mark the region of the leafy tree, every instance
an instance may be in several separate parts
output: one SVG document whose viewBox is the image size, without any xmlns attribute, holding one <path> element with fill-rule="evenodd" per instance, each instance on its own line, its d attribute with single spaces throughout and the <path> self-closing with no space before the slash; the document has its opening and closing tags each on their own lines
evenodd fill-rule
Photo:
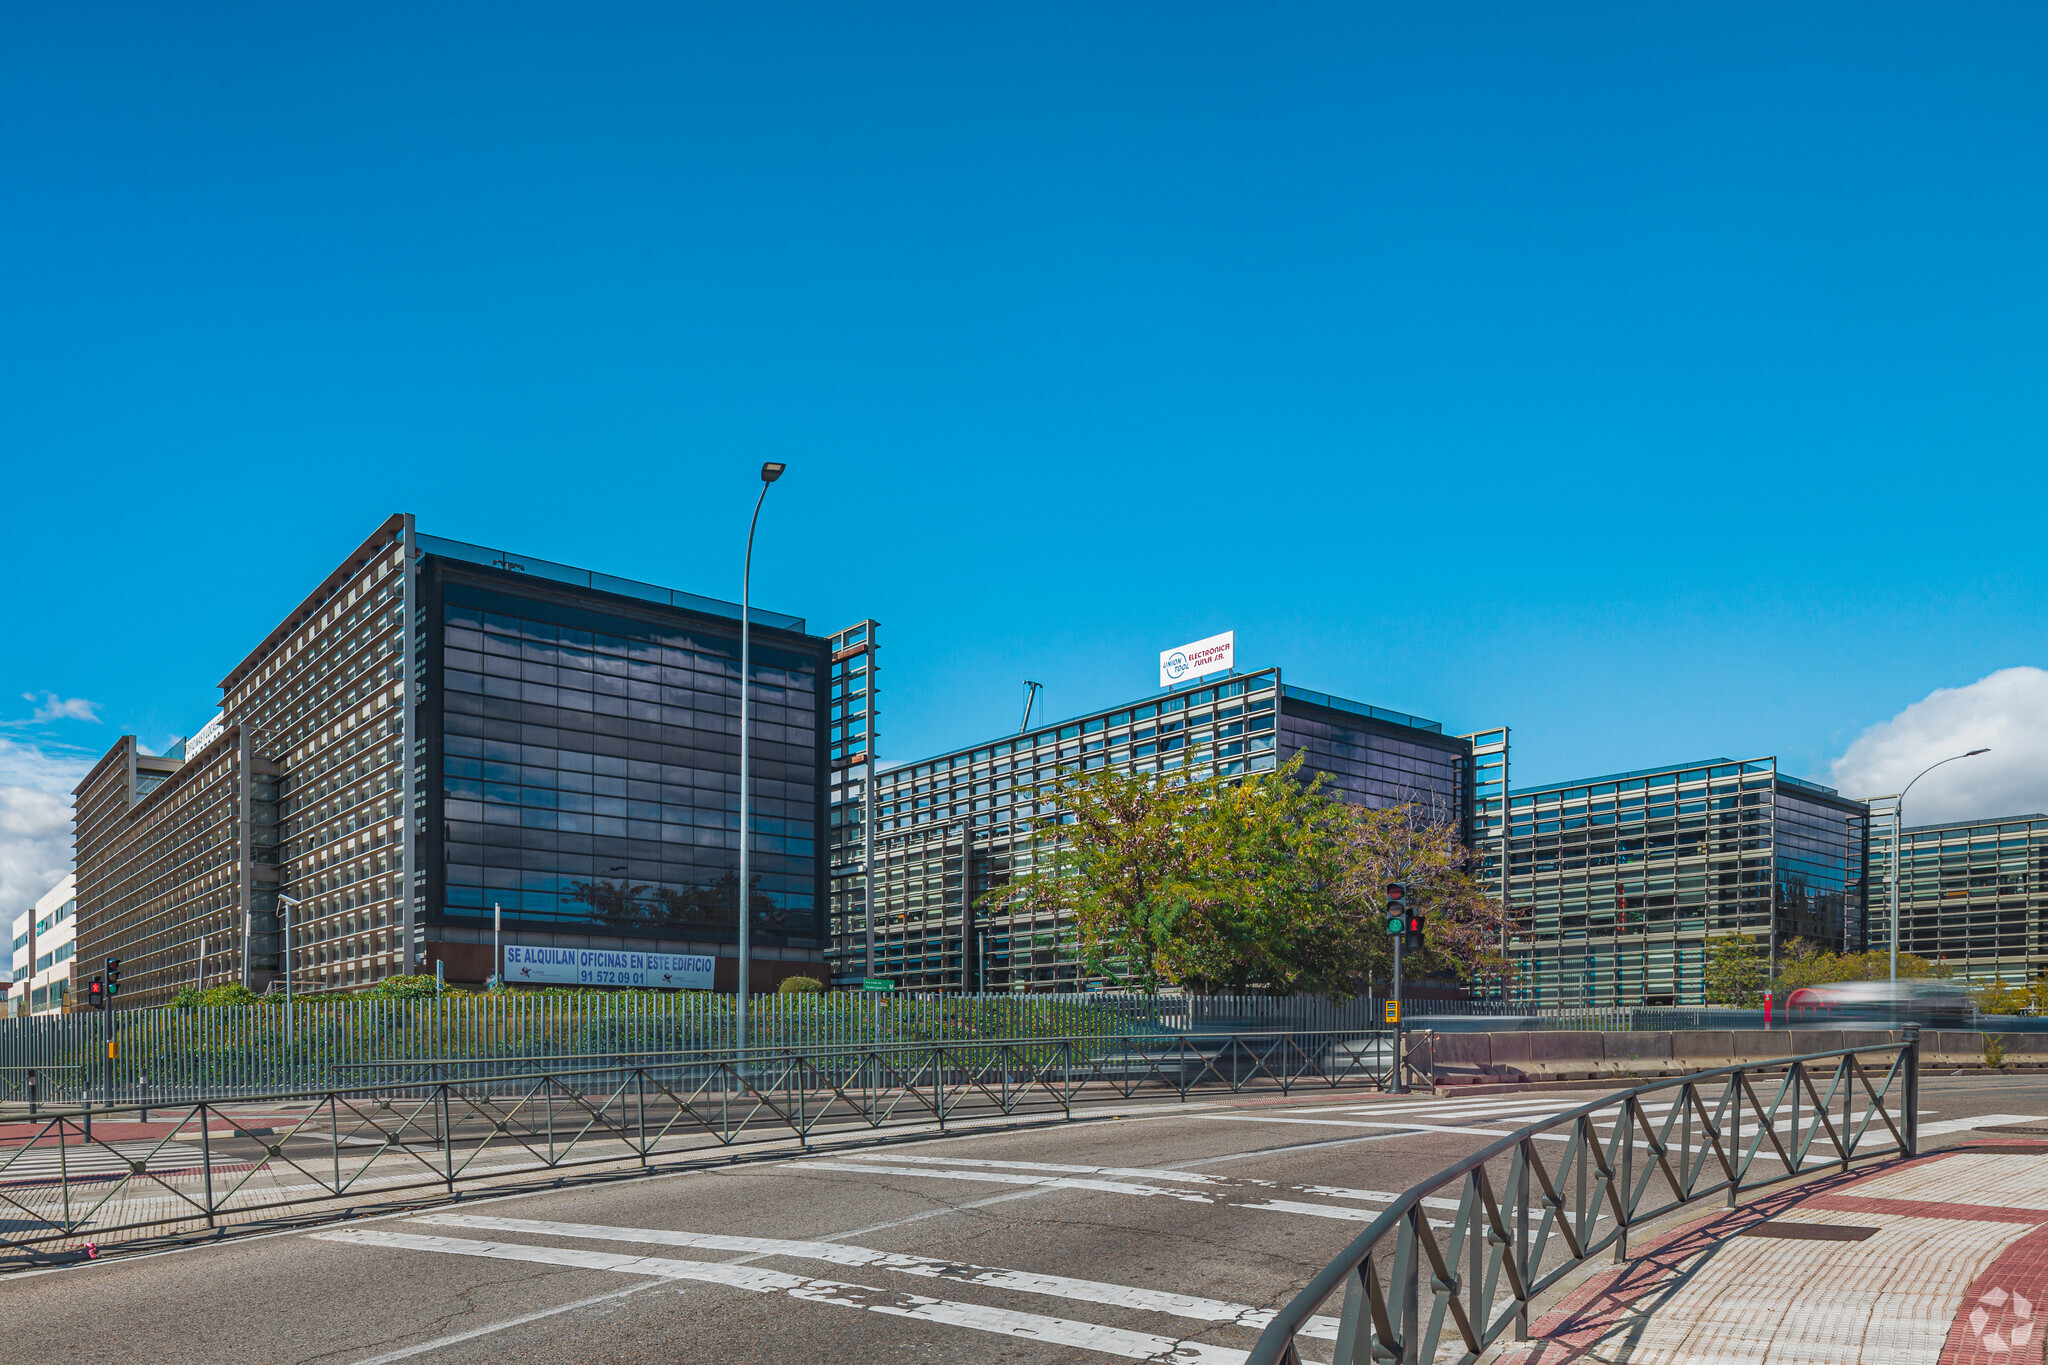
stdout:
<svg viewBox="0 0 2048 1365">
<path fill-rule="evenodd" d="M 1381 884 L 1402 879 L 1429 917 L 1428 950 L 1415 965 L 1420 971 L 1467 977 L 1505 972 L 1498 950 L 1502 914 L 1469 876 L 1455 826 L 1414 805 L 1383 811 L 1345 804 L 1302 776 L 1300 755 L 1274 772 L 1235 779 L 1199 767 L 1161 775 L 1109 770 L 1067 774 L 1045 797 L 1055 798 L 1061 814 L 1041 818 L 1039 855 L 1017 879 L 982 898 L 987 909 L 1055 911 L 1076 925 L 1081 955 L 1090 969 L 1131 988 L 1150 991 L 1171 983 L 1195 990 L 1352 993 L 1390 967 L 1391 946 L 1381 915 Z"/>
<path fill-rule="evenodd" d="M 1056 800 L 1062 813 L 1039 817 L 1031 866 L 1010 883 L 983 897 L 981 904 L 992 910 L 1057 912 L 1074 923 L 1079 954 L 1089 969 L 1129 988 L 1150 992 L 1178 979 L 1168 953 L 1188 912 L 1192 857 L 1188 836 L 1200 809 L 1217 790 L 1216 779 L 1188 775 L 1132 773 L 1107 767 L 1086 773 L 1071 772 L 1035 795 Z"/>
<path fill-rule="evenodd" d="M 2012 1015 L 2044 1012 L 2044 1005 L 2048 1005 L 2048 974 L 2026 985 L 2010 985 L 1995 979 L 1971 991 L 1980 1011 L 1989 1014 Z"/>
<path fill-rule="evenodd" d="M 1170 977 L 1193 989 L 1238 992 L 1260 987 L 1284 994 L 1305 990 L 1344 995 L 1355 990 L 1368 965 L 1367 911 L 1347 862 L 1348 808 L 1323 793 L 1320 780 L 1300 782 L 1300 756 L 1278 770 L 1222 784 L 1209 779 L 1191 786 L 1192 806 L 1185 812 L 1183 877 L 1175 891 L 1184 906 L 1159 954 Z"/>
<path fill-rule="evenodd" d="M 1384 885 L 1396 881 L 1405 885 L 1409 904 L 1425 914 L 1425 949 L 1421 955 L 1404 958 L 1404 973 L 1411 981 L 1431 976 L 1501 984 L 1512 978 L 1513 968 L 1501 949 L 1506 914 L 1500 903 L 1489 898 L 1469 870 L 1469 854 L 1460 840 L 1458 825 L 1428 803 L 1416 802 L 1388 808 L 1345 805 L 1344 852 L 1350 899 L 1366 907 L 1359 936 L 1363 951 L 1359 974 L 1377 979 L 1391 977 L 1392 943 L 1383 925 Z"/>
<path fill-rule="evenodd" d="M 1760 1006 L 1767 979 L 1767 966 L 1755 937 L 1740 932 L 1715 939 L 1710 946 L 1705 969 L 1705 998 L 1707 1003 L 1751 1007 Z"/>
</svg>

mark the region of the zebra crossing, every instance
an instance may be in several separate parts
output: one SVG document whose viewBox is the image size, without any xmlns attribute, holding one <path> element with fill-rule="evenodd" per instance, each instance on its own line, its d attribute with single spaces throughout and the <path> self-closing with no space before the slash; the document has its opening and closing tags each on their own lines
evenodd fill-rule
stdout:
<svg viewBox="0 0 2048 1365">
<path fill-rule="evenodd" d="M 1259 1111 L 1213 1112 L 1200 1116 L 1210 1121 L 1365 1130 L 1393 1139 L 1428 1134 L 1451 1134 L 1488 1139 L 1508 1136 L 1520 1128 L 1552 1118 L 1584 1105 L 1584 1097 L 1547 1099 L 1525 1096 L 1408 1100 L 1392 1097 L 1334 1105 Z M 1997 1113 L 1919 1124 L 1920 1139 L 2021 1123 L 2048 1121 L 2033 1115 Z M 1596 1132 L 1610 1133 L 1623 1112 L 1618 1104 L 1595 1109 L 1591 1115 Z M 1654 1123 L 1659 1123 L 1679 1101 L 1641 1103 L 1639 1110 Z M 1746 1106 L 1741 1117 L 1745 1144 L 1759 1131 L 1754 1114 Z M 1795 1132 L 1789 1109 L 1774 1123 L 1774 1131 L 1783 1139 Z M 1535 1133 L 1536 1140 L 1561 1143 L 1572 1140 L 1569 1132 Z M 1902 1109 L 1890 1106 L 1885 1111 L 1895 1123 L 1902 1123 Z M 1757 1152 L 1756 1161 L 1773 1161 L 1777 1158 L 1767 1150 Z M 1811 1123 L 1811 1109 L 1802 1111 L 1801 1131 Z M 1936 1111 L 1922 1109 L 1922 1118 Z"/>
<path fill-rule="evenodd" d="M 69 1145 L 61 1149 L 53 1145 L 0 1150 L 0 1185 L 130 1175 L 137 1163 L 145 1163 L 148 1172 L 163 1175 L 201 1168 L 202 1152 L 198 1145 L 144 1141 Z"/>
<path fill-rule="evenodd" d="M 768 1258 L 807 1261 L 1016 1294 L 1034 1303 L 1049 1299 L 1125 1310 L 1216 1327 L 1244 1329 L 1246 1344 L 1271 1321 L 1273 1310 L 1199 1295 L 1011 1268 L 986 1266 L 827 1241 L 765 1238 L 477 1215 L 439 1214 L 409 1220 L 407 1227 L 454 1228 L 514 1235 L 738 1253 L 734 1259 L 715 1261 L 620 1253 L 542 1243 L 363 1228 L 336 1229 L 312 1234 L 314 1240 L 389 1250 L 488 1258 L 720 1285 L 757 1293 L 781 1293 L 805 1302 L 870 1312 L 1129 1359 L 1192 1365 L 1238 1365 L 1248 1357 L 1246 1349 L 1193 1339 L 1162 1322 L 1159 1330 L 1123 1327 L 1002 1305 L 933 1297 L 896 1288 L 805 1276 L 751 1264 Z M 1338 1319 L 1317 1315 L 1301 1335 L 1326 1340 L 1337 1338 Z"/>
<path fill-rule="evenodd" d="M 1319 1184 L 1301 1184 L 1175 1169 L 1110 1167 L 897 1153 L 884 1160 L 820 1159 L 792 1161 L 790 1168 L 809 1172 L 863 1176 L 883 1175 L 939 1182 L 961 1182 L 1082 1191 L 1147 1198 L 1156 1197 L 1236 1212 L 1281 1213 L 1351 1222 L 1369 1222 L 1396 1198 L 1396 1193 Z M 1456 1212 L 1458 1201 L 1431 1197 L 1422 1201 L 1423 1206 Z"/>
</svg>

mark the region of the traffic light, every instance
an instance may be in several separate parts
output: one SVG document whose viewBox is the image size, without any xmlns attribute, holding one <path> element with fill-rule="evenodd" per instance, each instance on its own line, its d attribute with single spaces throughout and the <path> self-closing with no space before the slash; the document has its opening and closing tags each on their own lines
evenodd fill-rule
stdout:
<svg viewBox="0 0 2048 1365">
<path fill-rule="evenodd" d="M 106 995 L 110 998 L 118 993 L 120 977 L 120 961 L 116 958 L 110 958 L 105 961 Z"/>
<path fill-rule="evenodd" d="M 96 975 L 89 984 L 88 991 L 88 1007 L 94 1009 L 104 1009 L 106 998 L 102 978 Z"/>
<path fill-rule="evenodd" d="M 1405 932 L 1407 920 L 1406 886 L 1398 882 L 1386 884 L 1384 888 L 1386 903 L 1386 927 L 1390 936 L 1400 936 Z"/>
<path fill-rule="evenodd" d="M 1424 945 L 1424 917 L 1420 910 L 1411 908 L 1406 915 L 1404 949 L 1410 953 L 1423 951 Z"/>
</svg>

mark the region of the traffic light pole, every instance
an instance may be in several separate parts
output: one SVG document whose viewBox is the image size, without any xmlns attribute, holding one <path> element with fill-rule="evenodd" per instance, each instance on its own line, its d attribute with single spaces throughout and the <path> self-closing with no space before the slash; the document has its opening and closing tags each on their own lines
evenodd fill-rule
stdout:
<svg viewBox="0 0 2048 1365">
<path fill-rule="evenodd" d="M 1394 1007 L 1393 1058 L 1393 1073 L 1391 1093 L 1402 1096 L 1408 1093 L 1405 1076 L 1405 1052 L 1404 1048 L 1405 1014 L 1402 1007 L 1404 935 L 1393 935 L 1392 995 Z"/>
</svg>

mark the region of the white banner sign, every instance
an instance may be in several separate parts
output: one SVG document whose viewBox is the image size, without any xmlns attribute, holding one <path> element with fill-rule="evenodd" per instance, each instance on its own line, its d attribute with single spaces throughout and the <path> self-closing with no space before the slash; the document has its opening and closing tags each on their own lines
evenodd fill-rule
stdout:
<svg viewBox="0 0 2048 1365">
<path fill-rule="evenodd" d="M 1160 687 L 1169 687 L 1210 673 L 1234 669 L 1234 631 L 1229 631 L 1162 652 L 1159 657 Z"/>
<path fill-rule="evenodd" d="M 664 989 L 712 989 L 716 957 L 508 945 L 504 946 L 503 980 L 513 984 L 557 984 Z"/>
</svg>

